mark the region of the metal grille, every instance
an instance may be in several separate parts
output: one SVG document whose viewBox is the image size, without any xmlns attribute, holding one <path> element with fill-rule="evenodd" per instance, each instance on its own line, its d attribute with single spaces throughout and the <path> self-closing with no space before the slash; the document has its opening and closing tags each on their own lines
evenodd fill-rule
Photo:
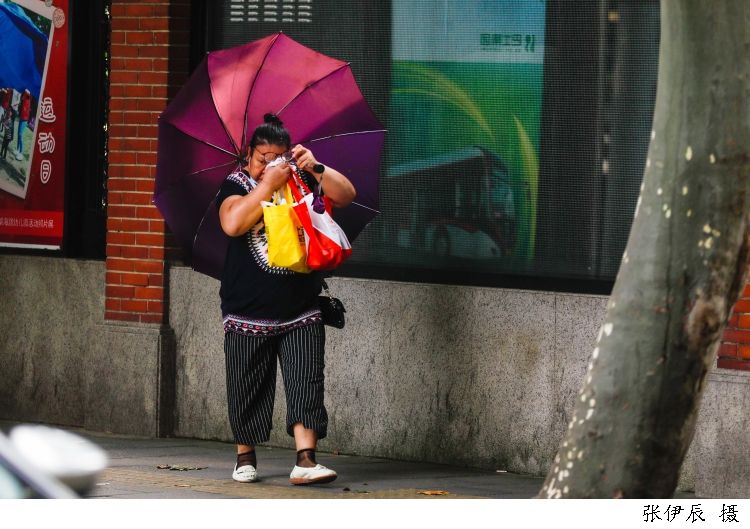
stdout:
<svg viewBox="0 0 750 529">
<path fill-rule="evenodd" d="M 313 0 L 230 0 L 227 22 L 231 24 L 236 23 L 257 23 L 308 24 L 313 22 Z"/>
</svg>

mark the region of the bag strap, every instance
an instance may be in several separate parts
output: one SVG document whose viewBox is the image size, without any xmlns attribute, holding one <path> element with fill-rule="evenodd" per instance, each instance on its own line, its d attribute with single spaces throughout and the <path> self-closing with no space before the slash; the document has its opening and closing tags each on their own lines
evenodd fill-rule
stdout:
<svg viewBox="0 0 750 529">
<path fill-rule="evenodd" d="M 302 201 L 303 197 L 311 193 L 309 188 L 299 174 L 295 167 L 290 165 L 295 186 L 291 186 L 294 197 L 296 202 L 299 203 Z M 324 195 L 322 188 L 322 175 L 321 177 L 321 181 L 317 183 L 316 193 L 315 196 L 320 196 L 323 198 L 326 212 L 330 215 L 332 211 L 332 204 L 329 198 Z M 304 192 L 304 194 L 300 193 L 298 188 L 301 188 Z"/>
<path fill-rule="evenodd" d="M 286 201 L 286 202 L 290 207 L 293 203 L 292 196 L 292 193 L 291 189 L 294 186 L 290 186 L 288 182 L 287 183 L 284 187 L 284 197 Z"/>
<path fill-rule="evenodd" d="M 297 184 L 296 181 L 292 181 L 294 182 L 287 182 L 287 186 L 290 190 L 295 202 L 297 203 L 301 203 L 303 198 L 303 195 L 301 194 Z"/>
<path fill-rule="evenodd" d="M 299 203 L 304 195 L 310 194 L 310 190 L 306 184 L 297 170 L 296 167 L 290 164 L 290 167 L 294 184 L 292 192 L 296 201 Z M 303 191 L 300 194 L 300 188 Z"/>
</svg>

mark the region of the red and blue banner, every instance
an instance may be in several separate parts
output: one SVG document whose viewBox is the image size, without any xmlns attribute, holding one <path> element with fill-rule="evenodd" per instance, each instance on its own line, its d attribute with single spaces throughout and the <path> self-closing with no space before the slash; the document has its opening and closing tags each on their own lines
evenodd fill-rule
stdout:
<svg viewBox="0 0 750 529">
<path fill-rule="evenodd" d="M 0 246 L 58 249 L 62 246 L 65 196 L 68 46 L 68 0 L 6 0 L 0 4 L 0 79 Z"/>
</svg>

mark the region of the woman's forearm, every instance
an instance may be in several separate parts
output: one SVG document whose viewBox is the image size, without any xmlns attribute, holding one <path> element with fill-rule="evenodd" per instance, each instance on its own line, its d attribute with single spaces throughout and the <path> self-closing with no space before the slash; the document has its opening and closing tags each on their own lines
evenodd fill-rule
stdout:
<svg viewBox="0 0 750 529">
<path fill-rule="evenodd" d="M 352 183 L 340 172 L 327 166 L 322 174 L 317 174 L 313 172 L 313 176 L 321 183 L 324 194 L 329 198 L 335 207 L 344 207 L 349 205 L 354 199 L 356 195 L 356 191 Z"/>
<path fill-rule="evenodd" d="M 233 237 L 242 235 L 248 231 L 259 221 L 262 215 L 262 209 L 261 202 L 270 200 L 273 192 L 270 186 L 264 184 L 264 182 L 260 182 L 251 192 L 244 196 L 234 195 L 227 198 L 222 204 L 219 211 L 220 222 L 223 231 L 228 235 Z"/>
</svg>

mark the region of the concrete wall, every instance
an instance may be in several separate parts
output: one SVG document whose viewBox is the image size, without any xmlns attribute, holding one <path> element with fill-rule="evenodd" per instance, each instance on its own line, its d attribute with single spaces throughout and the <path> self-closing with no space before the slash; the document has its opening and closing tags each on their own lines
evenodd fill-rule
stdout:
<svg viewBox="0 0 750 529">
<path fill-rule="evenodd" d="M 571 409 L 603 314 L 606 298 L 494 289 L 396 283 L 342 278 L 330 281 L 333 292 L 345 302 L 348 320 L 345 330 L 327 329 L 327 405 L 330 417 L 329 437 L 321 443 L 321 449 L 396 458 L 451 462 L 537 474 L 545 472 L 569 419 L 567 410 Z M 182 267 L 170 272 L 170 321 L 175 333 L 178 366 L 176 432 L 180 436 L 232 439 L 227 424 L 221 325 L 217 282 Z M 277 399 L 272 444 L 291 445 L 284 429 L 284 399 Z M 284 394 L 279 379 L 277 395 Z"/>
<path fill-rule="evenodd" d="M 104 309 L 104 268 L 101 262 L 84 261 L 42 257 L 0 256 L 0 418 L 41 422 L 64 425 L 84 426 L 85 378 L 88 356 L 98 342 L 97 324 L 101 323 Z"/>
<path fill-rule="evenodd" d="M 448 462 L 543 475 L 567 423 L 605 307 L 605 297 L 493 289 L 414 284 L 341 278 L 330 281 L 333 292 L 346 303 L 348 321 L 345 330 L 327 329 L 327 404 L 330 416 L 329 437 L 321 443 L 321 450 L 415 460 Z M 155 435 L 167 430 L 171 418 L 176 436 L 231 440 L 227 418 L 218 283 L 181 266 L 171 270 L 169 287 L 171 330 L 158 326 L 104 322 L 104 263 L 28 256 L 0 256 L 0 418 L 79 426 L 102 431 Z M 750 373 L 716 369 L 709 376 L 694 442 L 683 468 L 680 487 L 706 497 L 750 497 L 750 451 L 747 446 Z M 284 405 L 280 379 L 271 445 L 292 446 L 283 429 Z M 164 417 L 170 402 L 174 398 L 174 417 Z"/>
<path fill-rule="evenodd" d="M 343 300 L 348 310 L 345 330 L 327 328 L 326 403 L 330 416 L 329 437 L 320 443 L 321 450 L 381 456 L 390 458 L 454 463 L 533 474 L 545 474 L 565 428 L 605 311 L 606 297 L 339 278 L 328 281 L 334 294 Z M 227 420 L 218 282 L 182 267 L 171 271 L 170 321 L 177 341 L 176 433 L 180 436 L 232 440 Z M 277 397 L 271 445 L 293 446 L 284 429 L 284 399 Z M 680 489 L 693 489 L 694 455 L 692 449 L 683 467 Z M 284 395 L 279 377 L 276 396 Z"/>
<path fill-rule="evenodd" d="M 715 369 L 708 377 L 697 428 L 691 449 L 695 466 L 694 480 L 696 495 L 700 497 L 729 498 L 750 498 L 750 413 L 750 372 L 720 369 Z"/>
<path fill-rule="evenodd" d="M 0 256 L 0 419 L 24 421 L 83 427 L 96 431 L 145 435 L 154 435 L 171 430 L 174 376 L 173 362 L 174 350 L 172 332 L 160 325 L 137 324 L 104 321 L 105 268 L 103 262 L 54 258 L 53 257 Z"/>
</svg>

